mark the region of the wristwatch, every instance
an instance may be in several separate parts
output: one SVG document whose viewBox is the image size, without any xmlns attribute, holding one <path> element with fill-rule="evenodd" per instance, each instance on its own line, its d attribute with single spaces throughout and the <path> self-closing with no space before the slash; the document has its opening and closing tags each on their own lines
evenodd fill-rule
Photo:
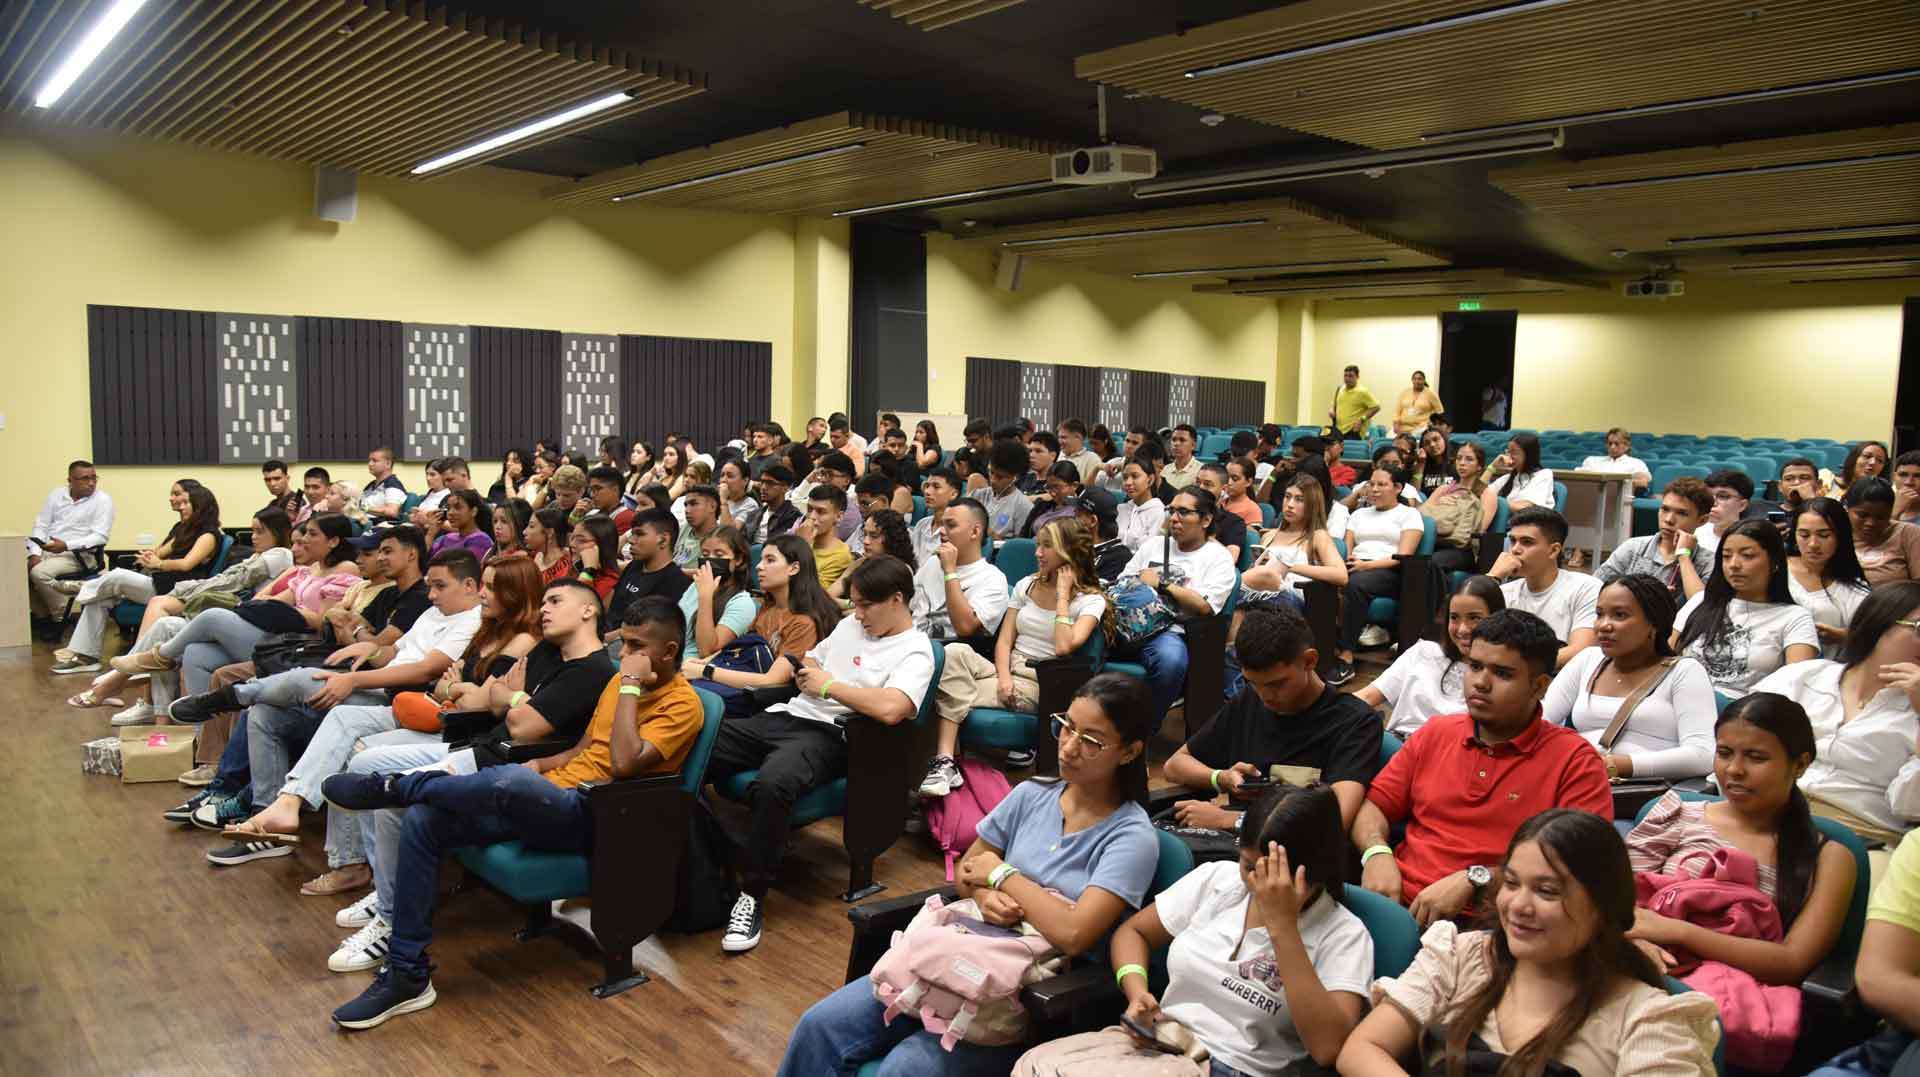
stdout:
<svg viewBox="0 0 1920 1077">
<path fill-rule="evenodd" d="M 1475 889 L 1476 893 L 1483 893 L 1492 883 L 1492 873 L 1490 867 L 1483 865 L 1472 865 L 1466 869 L 1466 878 Z"/>
</svg>

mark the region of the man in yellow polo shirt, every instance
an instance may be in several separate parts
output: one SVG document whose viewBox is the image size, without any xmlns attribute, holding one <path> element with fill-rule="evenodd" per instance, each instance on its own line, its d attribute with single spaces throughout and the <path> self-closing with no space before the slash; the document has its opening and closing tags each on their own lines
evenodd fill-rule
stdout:
<svg viewBox="0 0 1920 1077">
<path fill-rule="evenodd" d="M 629 605 L 621 629 L 623 655 L 618 676 L 610 680 L 579 743 L 568 751 L 521 765 L 499 765 L 459 776 L 442 766 L 397 774 L 335 774 L 322 784 L 328 802 L 350 811 L 405 807 L 393 893 L 394 923 L 386 964 L 361 996 L 333 1011 L 334 1023 L 344 1029 L 370 1029 L 395 1016 L 430 1007 L 436 999 L 427 954 L 441 858 L 449 849 L 518 839 L 538 850 L 585 853 L 593 841 L 592 818 L 584 785 L 679 770 L 705 722 L 703 704 L 678 667 L 687 626 L 677 603 L 650 595 Z"/>
<path fill-rule="evenodd" d="M 1368 424 L 1380 409 L 1380 404 L 1371 392 L 1359 383 L 1359 367 L 1350 365 L 1343 371 L 1343 387 L 1336 391 L 1329 417 L 1337 436 L 1364 438 Z"/>
</svg>

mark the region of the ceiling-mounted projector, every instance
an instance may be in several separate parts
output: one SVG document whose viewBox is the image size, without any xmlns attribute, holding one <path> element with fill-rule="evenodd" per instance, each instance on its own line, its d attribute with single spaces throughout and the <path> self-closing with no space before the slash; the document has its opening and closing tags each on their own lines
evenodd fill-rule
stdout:
<svg viewBox="0 0 1920 1077">
<path fill-rule="evenodd" d="M 1104 185 L 1147 180 L 1157 175 L 1157 153 L 1152 149 L 1130 145 L 1108 144 L 1053 154 L 1052 159 L 1052 176 L 1055 183 L 1079 185 Z"/>
</svg>

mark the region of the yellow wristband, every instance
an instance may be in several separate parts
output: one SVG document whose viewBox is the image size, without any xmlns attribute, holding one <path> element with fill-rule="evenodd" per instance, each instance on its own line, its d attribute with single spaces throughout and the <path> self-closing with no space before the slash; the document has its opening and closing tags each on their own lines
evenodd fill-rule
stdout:
<svg viewBox="0 0 1920 1077">
<path fill-rule="evenodd" d="M 644 690 L 637 686 L 631 685 L 623 685 L 618 689 L 618 694 L 623 695 L 628 695 L 636 697 L 641 697 L 645 695 Z"/>
<path fill-rule="evenodd" d="M 825 699 L 829 698 L 828 693 L 829 688 L 835 681 L 831 678 L 823 684 L 818 694 L 821 699 Z"/>
<path fill-rule="evenodd" d="M 1392 856 L 1392 850 L 1390 846 L 1383 844 L 1375 844 L 1362 851 L 1360 858 L 1363 866 L 1373 857 L 1382 853 Z"/>
<path fill-rule="evenodd" d="M 1147 969 L 1137 964 L 1126 964 L 1115 970 L 1115 981 L 1117 985 L 1129 975 L 1138 975 L 1144 978 L 1148 977 Z"/>
<path fill-rule="evenodd" d="M 1210 771 L 1210 782 L 1214 791 L 1217 793 L 1220 791 L 1219 780 L 1220 770 L 1215 769 Z"/>
<path fill-rule="evenodd" d="M 509 708 L 517 707 L 524 703 L 529 697 L 525 691 L 516 691 L 509 696 Z"/>
</svg>

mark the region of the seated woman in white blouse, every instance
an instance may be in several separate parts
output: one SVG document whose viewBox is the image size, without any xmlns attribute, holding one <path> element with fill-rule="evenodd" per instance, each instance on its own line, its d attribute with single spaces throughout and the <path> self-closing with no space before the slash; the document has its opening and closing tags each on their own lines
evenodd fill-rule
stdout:
<svg viewBox="0 0 1920 1077">
<path fill-rule="evenodd" d="M 1467 663 L 1465 657 L 1475 627 L 1488 616 L 1507 607 L 1499 583 L 1484 575 L 1466 577 L 1449 600 L 1446 635 L 1440 643 L 1423 639 L 1397 657 L 1387 671 L 1354 694 L 1373 707 L 1390 706 L 1386 730 L 1404 739 L 1419 729 L 1432 717 L 1465 712 L 1464 683 Z"/>
<path fill-rule="evenodd" d="M 1348 571 L 1326 526 L 1324 492 L 1319 480 L 1307 475 L 1296 475 L 1284 491 L 1279 524 L 1263 536 L 1255 562 L 1242 576 L 1242 603 L 1280 599 L 1300 609 L 1304 603 L 1302 587 L 1308 581 L 1324 582 L 1338 589 L 1346 586 Z"/>
<path fill-rule="evenodd" d="M 1915 710 L 1920 707 L 1920 582 L 1881 585 L 1859 609 L 1839 661 L 1820 660 L 1788 666 L 1763 679 L 1753 690 L 1779 693 L 1799 703 L 1807 713 L 1819 746 L 1817 758 L 1799 780 L 1815 814 L 1835 819 L 1864 836 L 1894 843 L 1920 819 L 1920 760 L 1914 756 L 1920 729 Z"/>
<path fill-rule="evenodd" d="M 1775 527 L 1760 518 L 1738 522 L 1727 532 L 1715 554 L 1714 571 L 1702 591 L 1687 601 L 1678 614 L 1673 650 L 1702 663 L 1717 692 L 1736 698 L 1748 693 L 1766 676 L 1782 666 L 1817 658 L 1820 642 L 1811 615 L 1790 600 L 1785 547 Z"/>
<path fill-rule="evenodd" d="M 1544 717 L 1551 723 L 1569 725 L 1596 745 L 1606 763 L 1609 777 L 1682 778 L 1706 775 L 1713 765 L 1715 705 L 1712 682 L 1698 660 L 1674 656 L 1671 641 L 1675 612 L 1671 594 L 1660 581 L 1649 575 L 1635 573 L 1622 576 L 1603 587 L 1596 602 L 1595 646 L 1581 651 L 1558 673 L 1543 702 Z M 1622 706 L 1646 685 L 1646 692 L 1611 739 L 1606 737 Z"/>
<path fill-rule="evenodd" d="M 1711 1074 L 1718 1033 L 1716 1004 L 1699 992 L 1669 995 L 1659 968 L 1624 935 L 1635 924 L 1635 885 L 1626 847 L 1610 822 L 1576 809 L 1551 809 L 1527 820 L 1514 835 L 1504 862 L 1492 872 L 1494 930 L 1460 932 L 1451 920 L 1438 920 L 1424 933 L 1422 949 L 1404 975 L 1379 979 L 1372 988 L 1374 1008 L 1349 1038 L 1338 1059 L 1338 1072 L 1347 1076 L 1451 1072 L 1446 1059 L 1463 1057 L 1469 1047 L 1505 1056 L 1499 1072 L 1539 1073 L 1552 1061 L 1585 1075 L 1628 1077 Z"/>
<path fill-rule="evenodd" d="M 1793 554 L 1789 559 L 1789 592 L 1794 602 L 1811 613 L 1821 642 L 1822 658 L 1836 658 L 1842 649 L 1852 617 L 1871 591 L 1854 548 L 1851 521 L 1843 505 L 1835 499 L 1820 497 L 1802 503 L 1793 522 Z"/>
<path fill-rule="evenodd" d="M 1354 677 L 1352 662 L 1362 634 L 1369 624 L 1368 611 L 1373 597 L 1398 597 L 1403 575 L 1398 557 L 1413 554 L 1424 537 L 1426 523 L 1418 510 L 1399 501 L 1408 475 L 1398 467 L 1375 467 L 1365 488 L 1365 505 L 1349 517 L 1346 534 L 1348 574 L 1338 656 L 1329 683 L 1342 685 Z"/>
<path fill-rule="evenodd" d="M 1489 483 L 1488 489 L 1495 495 L 1505 497 L 1514 512 L 1530 507 L 1555 508 L 1554 472 L 1540 465 L 1540 446 L 1537 436 L 1521 433 L 1511 438 L 1506 451 L 1494 460 L 1492 471 L 1498 476 Z"/>
</svg>

